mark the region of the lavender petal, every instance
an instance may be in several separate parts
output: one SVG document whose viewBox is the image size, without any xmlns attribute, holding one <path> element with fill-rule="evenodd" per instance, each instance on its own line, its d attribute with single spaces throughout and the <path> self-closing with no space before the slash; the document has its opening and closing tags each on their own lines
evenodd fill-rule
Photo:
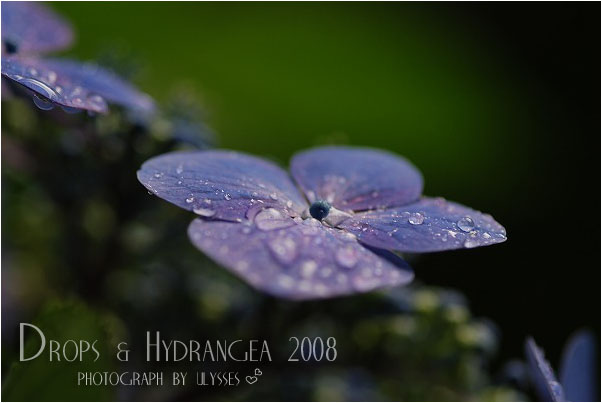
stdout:
<svg viewBox="0 0 602 403">
<path fill-rule="evenodd" d="M 418 202 L 398 208 L 356 214 L 339 225 L 355 235 L 361 242 L 374 247 L 412 253 L 430 252 L 484 246 L 502 242 L 507 239 L 505 229 L 490 216 L 453 202 L 438 198 L 423 198 Z"/>
<path fill-rule="evenodd" d="M 555 375 L 549 364 L 545 359 L 543 351 L 538 347 L 533 338 L 529 337 L 526 341 L 525 346 L 525 350 L 532 380 L 539 398 L 543 401 L 565 401 L 565 397 L 563 388 L 557 380 Z"/>
<path fill-rule="evenodd" d="M 353 236 L 340 230 L 326 227 L 314 219 L 305 220 L 277 217 L 277 213 L 272 212 L 266 213 L 260 212 L 253 221 L 236 223 L 195 219 L 189 227 L 189 237 L 197 248 L 257 289 L 282 298 L 299 300 L 325 298 L 364 292 L 383 287 L 410 283 L 413 278 L 413 273 L 407 264 L 398 257 L 385 251 L 386 257 L 381 256 L 360 245 Z"/>
<path fill-rule="evenodd" d="M 270 162 L 246 154 L 222 150 L 208 150 L 193 152 L 178 152 L 161 155 L 146 161 L 138 172 L 138 179 L 150 192 L 182 208 L 192 211 L 205 218 L 237 221 L 252 217 L 265 207 L 273 207 L 286 211 L 289 216 L 299 216 L 307 206 L 305 201 L 285 171 Z"/>
<path fill-rule="evenodd" d="M 592 333 L 588 331 L 580 331 L 570 338 L 563 352 L 560 370 L 560 379 L 564 389 L 566 397 L 569 401 L 580 402 L 595 401 L 600 399 L 597 395 L 599 391 L 596 363 L 598 354 L 594 337 Z"/>
<path fill-rule="evenodd" d="M 37 99 L 41 99 L 43 103 L 48 103 L 51 110 L 53 104 L 57 104 L 67 108 L 102 113 L 108 112 L 108 107 L 104 98 L 81 85 L 70 77 L 54 70 L 38 59 L 13 56 L 4 56 L 1 63 L 1 72 L 3 76 L 32 91 Z"/>
<path fill-rule="evenodd" d="M 1 14 L 2 30 L 1 35 L 3 43 L 3 53 L 13 53 L 26 54 L 41 53 L 63 49 L 67 47 L 72 43 L 73 35 L 69 24 L 63 19 L 42 4 L 35 2 L 1 2 Z"/>
<path fill-rule="evenodd" d="M 340 210 L 353 211 L 400 206 L 416 201 L 422 192 L 423 183 L 421 174 L 410 162 L 399 156 L 377 149 L 335 146 L 311 149 L 297 154 L 291 160 L 291 173 L 305 193 L 310 202 L 321 199 L 327 201 Z"/>
</svg>

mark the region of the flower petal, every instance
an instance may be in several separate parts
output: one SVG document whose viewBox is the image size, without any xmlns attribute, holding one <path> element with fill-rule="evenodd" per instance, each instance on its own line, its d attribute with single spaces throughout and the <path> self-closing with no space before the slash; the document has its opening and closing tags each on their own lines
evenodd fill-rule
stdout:
<svg viewBox="0 0 602 403">
<path fill-rule="evenodd" d="M 98 94 L 92 92 L 87 88 L 80 85 L 70 77 L 56 72 L 39 59 L 10 56 L 2 57 L 1 70 L 3 76 L 33 91 L 34 96 L 39 96 L 37 105 L 44 109 L 47 103 L 48 109 L 52 109 L 54 103 L 64 107 L 101 113 L 105 113 L 109 110 L 106 101 Z"/>
<path fill-rule="evenodd" d="M 464 248 L 470 248 L 498 243 L 506 240 L 506 230 L 490 216 L 461 205 L 438 198 L 423 198 L 418 202 L 399 208 L 355 214 L 339 226 L 345 229 L 357 236 L 360 241 L 374 247 L 412 253 L 430 252 Z"/>
<path fill-rule="evenodd" d="M 189 226 L 189 237 L 196 247 L 259 290 L 287 299 L 317 299 L 369 291 L 377 288 L 409 283 L 413 277 L 413 273 L 407 264 L 398 257 L 385 251 L 379 251 L 381 256 L 360 245 L 354 237 L 344 231 L 325 227 L 315 219 L 285 218 L 277 219 L 267 226 L 263 216 L 276 215 L 263 210 L 252 222 L 234 223 L 196 219 Z"/>
<path fill-rule="evenodd" d="M 529 337 L 525 344 L 525 353 L 526 353 L 532 380 L 539 398 L 543 401 L 565 401 L 564 391 L 562 387 L 558 382 L 552 369 L 549 364 L 545 359 L 543 351 L 537 346 L 533 338 Z"/>
<path fill-rule="evenodd" d="M 421 195 L 423 183 L 421 174 L 410 162 L 399 156 L 383 151 L 369 148 L 339 147 L 332 146 L 313 149 L 296 154 L 291 160 L 291 172 L 297 183 L 301 186 L 310 202 L 321 199 L 329 202 L 339 209 L 355 211 L 400 206 L 416 201 Z"/>
<path fill-rule="evenodd" d="M 38 2 L 2 2 L 1 9 L 3 52 L 24 54 L 39 53 L 63 49 L 67 47 L 72 43 L 73 35 L 68 23 L 49 9 Z"/>
<path fill-rule="evenodd" d="M 100 66 L 93 63 L 84 63 L 76 61 L 63 59 L 45 59 L 40 64 L 44 67 L 54 71 L 59 76 L 68 77 L 70 81 L 85 88 L 90 92 L 101 96 L 111 103 L 119 105 L 129 109 L 146 113 L 154 112 L 155 104 L 151 97 L 146 94 L 141 92 L 132 85 L 114 73 Z"/>
<path fill-rule="evenodd" d="M 148 95 L 140 92 L 134 87 L 113 73 L 94 64 L 82 63 L 76 61 L 52 59 L 39 59 L 13 56 L 2 58 L 2 75 L 26 87 L 45 98 L 53 102 L 66 107 L 102 113 L 106 113 L 108 109 L 106 101 L 143 113 L 151 113 L 154 109 L 154 103 Z"/>
<path fill-rule="evenodd" d="M 149 191 L 170 202 L 207 218 L 235 221 L 251 217 L 262 208 L 271 206 L 287 211 L 290 216 L 300 215 L 308 206 L 286 172 L 277 166 L 265 160 L 241 153 L 222 150 L 208 150 L 193 152 L 180 152 L 165 154 L 146 161 L 138 172 L 138 179 Z"/>
<path fill-rule="evenodd" d="M 580 331 L 570 338 L 563 352 L 562 361 L 560 368 L 560 379 L 564 389 L 566 397 L 569 401 L 576 402 L 583 402 L 600 400 L 597 394 L 599 390 L 596 366 L 596 358 L 598 355 L 595 341 L 592 333 L 588 331 Z"/>
</svg>

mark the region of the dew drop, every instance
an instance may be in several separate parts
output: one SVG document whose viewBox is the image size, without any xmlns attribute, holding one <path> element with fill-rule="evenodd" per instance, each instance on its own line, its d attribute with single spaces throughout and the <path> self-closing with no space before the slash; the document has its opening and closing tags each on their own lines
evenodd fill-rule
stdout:
<svg viewBox="0 0 602 403">
<path fill-rule="evenodd" d="M 215 215 L 216 213 L 215 211 L 210 209 L 204 208 L 197 208 L 193 209 L 193 212 L 203 217 L 211 217 Z"/>
<path fill-rule="evenodd" d="M 225 199 L 227 200 L 231 200 L 232 198 L 233 197 L 229 194 L 227 192 L 224 196 Z"/>
<path fill-rule="evenodd" d="M 295 259 L 297 255 L 297 250 L 296 245 L 294 240 L 290 238 L 286 238 L 278 237 L 268 242 L 268 248 L 272 254 L 275 259 L 279 262 L 283 264 L 288 264 L 292 263 Z"/>
<path fill-rule="evenodd" d="M 278 197 L 276 193 L 271 193 L 270 196 L 271 199 L 274 200 L 278 200 Z"/>
<path fill-rule="evenodd" d="M 97 111 L 102 111 L 107 109 L 107 104 L 104 98 L 99 95 L 95 94 L 94 94 L 87 96 L 87 103 L 88 103 L 90 107 Z"/>
<path fill-rule="evenodd" d="M 350 268 L 354 267 L 358 260 L 357 254 L 355 250 L 351 248 L 347 247 L 348 248 L 342 248 L 337 250 L 335 257 L 338 264 L 346 268 Z"/>
<path fill-rule="evenodd" d="M 464 231 L 465 232 L 469 232 L 473 230 L 475 225 L 473 220 L 470 217 L 466 216 L 458 220 L 457 224 L 460 230 Z"/>
<path fill-rule="evenodd" d="M 40 109 L 46 111 L 51 110 L 54 108 L 54 104 L 50 101 L 34 93 L 33 97 L 33 101 L 36 106 Z"/>
<path fill-rule="evenodd" d="M 478 241 L 472 238 L 467 238 L 464 243 L 464 247 L 467 248 L 473 248 L 478 246 L 479 245 Z"/>
<path fill-rule="evenodd" d="M 256 226 L 260 229 L 265 231 L 284 228 L 288 227 L 294 224 L 293 220 L 283 215 L 280 211 L 273 208 L 268 208 L 260 211 L 254 218 Z"/>
<path fill-rule="evenodd" d="M 183 166 L 181 165 L 180 165 L 176 168 L 176 172 L 179 176 L 179 174 L 182 174 L 183 170 Z"/>
<path fill-rule="evenodd" d="M 193 198 L 195 197 L 190 197 L 185 199 L 186 203 L 191 204 L 189 203 L 193 203 L 195 199 Z"/>
<path fill-rule="evenodd" d="M 416 213 L 411 213 L 409 217 L 408 218 L 408 222 L 413 225 L 421 225 L 424 221 L 425 217 L 420 213 L 418 212 L 414 212 Z"/>
</svg>

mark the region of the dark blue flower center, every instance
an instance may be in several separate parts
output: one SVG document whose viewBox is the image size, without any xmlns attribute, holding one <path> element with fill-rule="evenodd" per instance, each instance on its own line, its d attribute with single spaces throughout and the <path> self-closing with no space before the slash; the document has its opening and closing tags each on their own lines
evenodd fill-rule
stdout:
<svg viewBox="0 0 602 403">
<path fill-rule="evenodd" d="M 330 212 L 331 206 L 327 201 L 321 200 L 317 200 L 310 205 L 309 211 L 312 217 L 318 220 L 321 220 L 328 216 L 329 212 Z"/>
<path fill-rule="evenodd" d="M 17 43 L 12 42 L 9 40 L 4 40 L 4 48 L 7 54 L 13 54 L 17 52 L 18 48 L 16 44 Z"/>
</svg>

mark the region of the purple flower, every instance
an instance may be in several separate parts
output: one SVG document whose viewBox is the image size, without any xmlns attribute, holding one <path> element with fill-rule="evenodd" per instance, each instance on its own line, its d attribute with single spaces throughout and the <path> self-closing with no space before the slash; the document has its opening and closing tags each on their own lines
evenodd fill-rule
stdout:
<svg viewBox="0 0 602 403">
<path fill-rule="evenodd" d="M 413 273 L 407 263 L 390 251 L 421 252 L 475 247 L 501 242 L 506 239 L 504 228 L 489 216 L 455 203 L 421 196 L 423 183 L 420 173 L 406 160 L 388 152 L 365 148 L 339 147 L 323 147 L 302 152 L 294 156 L 291 163 L 292 178 L 282 169 L 268 161 L 240 153 L 228 151 L 179 152 L 162 155 L 145 162 L 138 172 L 138 180 L 152 193 L 198 215 L 189 228 L 189 236 L 196 247 L 255 287 L 276 296 L 294 299 L 322 298 L 368 291 L 381 287 L 407 284 L 413 279 Z"/>
<path fill-rule="evenodd" d="M 581 331 L 572 336 L 564 348 L 560 369 L 560 383 L 557 379 L 552 368 L 544 356 L 543 350 L 537 346 L 533 338 L 529 337 L 525 344 L 525 349 L 532 379 L 538 396 L 543 401 L 595 401 L 600 399 L 596 395 L 600 388 L 595 379 L 599 379 L 596 374 L 596 344 L 592 334 L 587 331 Z"/>
<path fill-rule="evenodd" d="M 52 109 L 56 103 L 68 111 L 86 110 L 105 114 L 108 110 L 107 101 L 123 106 L 131 110 L 144 114 L 152 112 L 155 105 L 150 97 L 142 93 L 113 73 L 94 64 L 60 59 L 42 59 L 37 56 L 41 53 L 63 49 L 71 44 L 73 36 L 69 24 L 40 4 L 32 2 L 2 2 L 2 53 L 1 72 L 4 77 L 33 92 L 35 105 L 45 110 Z"/>
</svg>

